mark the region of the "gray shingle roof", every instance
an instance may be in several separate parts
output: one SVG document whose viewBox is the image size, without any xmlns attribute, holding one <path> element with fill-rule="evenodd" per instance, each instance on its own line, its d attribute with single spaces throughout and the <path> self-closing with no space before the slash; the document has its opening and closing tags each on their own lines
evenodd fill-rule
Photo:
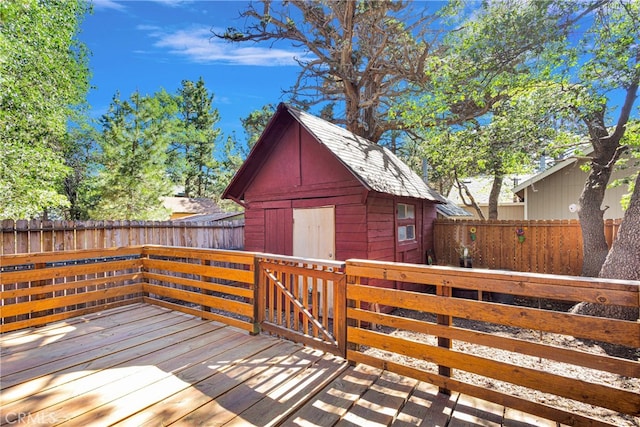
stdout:
<svg viewBox="0 0 640 427">
<path fill-rule="evenodd" d="M 389 150 L 354 134 L 345 129 L 303 111 L 287 106 L 288 111 L 322 144 L 327 147 L 346 168 L 368 189 L 382 193 L 446 203 L 444 197 L 430 187 L 412 170 Z"/>
<path fill-rule="evenodd" d="M 444 204 L 438 204 L 436 207 L 437 211 L 442 215 L 448 218 L 457 217 L 473 217 L 473 215 L 464 209 L 455 204 L 454 202 L 449 199 L 446 199 L 448 203 Z"/>
</svg>

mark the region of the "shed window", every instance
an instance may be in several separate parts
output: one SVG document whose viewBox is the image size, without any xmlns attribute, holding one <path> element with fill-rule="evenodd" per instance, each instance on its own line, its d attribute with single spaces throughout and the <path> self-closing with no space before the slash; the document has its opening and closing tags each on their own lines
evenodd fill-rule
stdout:
<svg viewBox="0 0 640 427">
<path fill-rule="evenodd" d="M 397 206 L 397 238 L 399 242 L 406 242 L 415 241 L 416 238 L 415 233 L 415 205 L 403 204 L 399 203 Z"/>
</svg>

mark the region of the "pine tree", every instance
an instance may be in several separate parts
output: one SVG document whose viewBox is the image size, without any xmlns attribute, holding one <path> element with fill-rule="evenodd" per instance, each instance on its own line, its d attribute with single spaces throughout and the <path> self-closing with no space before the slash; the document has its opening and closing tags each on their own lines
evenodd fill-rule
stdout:
<svg viewBox="0 0 640 427">
<path fill-rule="evenodd" d="M 96 189 L 98 196 L 97 205 L 91 211 L 91 217 L 95 219 L 160 220 L 167 219 L 169 212 L 163 208 L 161 198 L 171 193 L 171 183 L 166 171 L 167 149 L 176 127 L 177 102 L 175 97 L 162 90 L 152 96 L 144 96 L 137 92 L 133 93 L 129 100 L 122 101 L 117 94 L 113 100 L 108 112 L 101 118 L 102 132 L 99 142 L 102 150 L 101 157 L 101 169 L 98 174 Z"/>
<path fill-rule="evenodd" d="M 215 124 L 219 121 L 219 112 L 211 106 L 215 95 L 209 94 L 202 76 L 196 83 L 183 79 L 179 94 L 179 113 L 182 128 L 173 142 L 170 152 L 174 166 L 174 174 L 179 182 L 183 180 L 185 196 L 190 197 L 211 197 L 214 191 L 213 183 L 216 164 L 214 156 L 215 141 L 220 134 L 220 129 L 215 128 Z"/>
</svg>

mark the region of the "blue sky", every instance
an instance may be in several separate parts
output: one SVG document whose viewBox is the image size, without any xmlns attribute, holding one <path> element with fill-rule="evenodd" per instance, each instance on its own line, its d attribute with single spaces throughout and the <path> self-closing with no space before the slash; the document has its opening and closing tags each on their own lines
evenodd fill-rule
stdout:
<svg viewBox="0 0 640 427">
<path fill-rule="evenodd" d="M 144 94 L 152 94 L 163 88 L 170 93 L 175 93 L 183 80 L 197 81 L 202 75 L 209 91 L 215 95 L 214 106 L 220 113 L 219 126 L 226 136 L 234 130 L 239 137 L 244 138 L 240 119 L 269 103 L 276 104 L 284 100 L 281 91 L 292 86 L 300 70 L 293 57 L 301 57 L 303 52 L 283 43 L 275 45 L 231 44 L 211 37 L 211 30 L 221 31 L 230 26 L 242 28 L 244 23 L 238 17 L 249 1 L 172 1 L 168 0 L 142 1 L 92 0 L 93 13 L 85 17 L 79 36 L 91 52 L 92 88 L 88 96 L 92 117 L 99 117 L 106 112 L 113 96 L 119 91 L 122 99 L 126 99 L 137 90 Z"/>
</svg>

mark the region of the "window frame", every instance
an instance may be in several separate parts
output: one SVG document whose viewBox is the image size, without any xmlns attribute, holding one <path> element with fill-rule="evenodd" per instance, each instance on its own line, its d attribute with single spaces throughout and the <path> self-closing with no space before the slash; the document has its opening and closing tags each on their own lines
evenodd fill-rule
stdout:
<svg viewBox="0 0 640 427">
<path fill-rule="evenodd" d="M 395 235 L 396 243 L 404 249 L 410 249 L 415 246 L 417 246 L 417 236 L 416 205 L 414 204 L 402 202 L 396 202 L 395 209 Z M 412 238 L 405 238 L 401 240 L 401 234 L 400 229 L 403 228 L 407 231 L 410 226 L 413 230 L 413 234 Z"/>
</svg>

